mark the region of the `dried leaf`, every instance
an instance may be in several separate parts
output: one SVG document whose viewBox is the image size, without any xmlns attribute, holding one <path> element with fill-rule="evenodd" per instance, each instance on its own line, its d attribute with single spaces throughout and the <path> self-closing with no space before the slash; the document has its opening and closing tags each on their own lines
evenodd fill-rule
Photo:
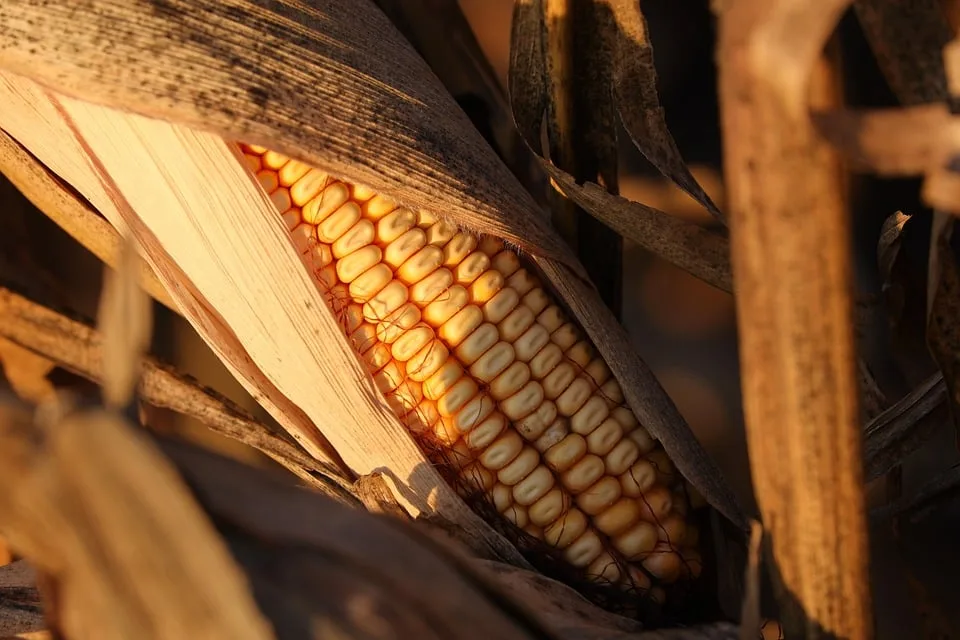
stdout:
<svg viewBox="0 0 960 640">
<path fill-rule="evenodd" d="M 864 442 L 865 481 L 870 482 L 889 472 L 908 455 L 920 447 L 942 423 L 938 410 L 947 399 L 947 389 L 942 376 L 939 372 L 925 381 L 910 393 L 876 417 L 864 429 Z"/>
<path fill-rule="evenodd" d="M 878 257 L 880 273 L 883 280 L 884 288 L 888 287 L 891 283 L 896 262 L 902 244 L 901 239 L 906 224 L 912 217 L 898 211 L 886 219 L 882 225 L 880 237 L 878 241 Z"/>
<path fill-rule="evenodd" d="M 286 638 L 327 638 L 317 631 L 314 636 L 301 629 L 317 629 L 321 621 L 340 627 L 349 637 L 442 638 L 486 639 L 495 638 L 585 640 L 734 640 L 737 628 L 727 623 L 688 628 L 642 631 L 638 622 L 601 610 L 564 585 L 535 572 L 475 558 L 426 534 L 420 524 L 346 508 L 291 486 L 288 482 L 193 446 L 160 438 L 158 442 L 193 488 L 196 496 L 237 554 L 259 596 L 260 607 Z M 356 601 L 365 603 L 358 616 Z"/>
<path fill-rule="evenodd" d="M 905 3 L 894 0 L 855 0 L 854 8 L 870 46 L 877 58 L 880 68 L 901 104 L 908 105 L 945 101 L 948 95 L 942 50 L 952 37 L 951 29 L 944 13 L 942 0 L 922 0 Z"/>
<path fill-rule="evenodd" d="M 637 244 L 705 282 L 726 292 L 733 292 L 733 279 L 729 262 L 729 242 L 726 237 L 696 224 L 679 219 L 645 205 L 608 193 L 598 185 L 590 183 L 580 185 L 567 173 L 549 165 L 546 169 L 559 189 L 568 197 L 616 231 Z"/>
<path fill-rule="evenodd" d="M 228 139 L 260 143 L 411 204 L 444 213 L 468 229 L 508 238 L 535 258 L 623 384 L 627 402 L 661 441 L 681 471 L 712 504 L 737 523 L 743 523 L 738 504 L 705 454 L 659 384 L 635 354 L 612 315 L 596 304 L 595 290 L 583 282 L 581 266 L 543 220 L 530 199 L 475 132 L 433 76 L 381 14 L 363 2 L 324 0 L 322 21 L 300 5 L 233 0 L 229 2 L 167 2 L 158 9 L 154 3 L 96 0 L 67 12 L 56 6 L 15 0 L 0 6 L 0 67 L 16 69 L 76 97 L 216 133 Z M 167 287 L 209 277 L 201 296 L 194 285 L 180 285 L 176 301 L 254 395 L 306 445 L 310 445 L 310 419 L 296 405 L 315 406 L 315 397 L 290 402 L 262 372 L 252 371 L 250 357 L 279 377 L 278 356 L 251 355 L 231 331 L 239 328 L 237 316 L 227 324 L 209 313 L 242 303 L 223 294 L 225 279 L 258 280 L 258 294 L 282 289 L 271 271 L 261 274 L 193 271 L 188 279 L 156 245 L 152 265 Z M 258 324 L 265 313 L 273 321 L 299 307 L 300 328 L 316 343 L 317 309 L 303 310 L 304 300 L 323 304 L 302 272 L 286 287 L 274 310 L 261 305 L 253 313 Z M 298 258 L 274 225 L 252 220 L 248 228 L 228 230 L 253 242 L 277 243 L 264 258 L 291 275 Z M 60 129 L 64 147 L 42 160 L 60 175 L 82 175 L 90 170 L 65 158 L 83 157 L 86 151 L 70 149 L 73 133 Z M 369 451 L 412 451 L 399 430 L 396 442 L 377 436 Z M 251 184 L 234 206 L 255 208 L 271 206 Z M 26 121 L 18 137 L 36 134 L 36 114 Z M 360 372 L 348 364 L 335 372 L 341 381 Z M 103 197 L 96 207 L 104 214 L 116 206 Z M 322 412 L 309 416 L 322 423 L 330 418 Z M 176 259 L 185 263 L 204 258 L 195 255 Z M 251 51 L 251 38 L 264 44 Z M 346 346 L 328 345 L 330 354 Z M 239 168 L 223 166 L 226 176 Z M 56 122 L 56 113 L 39 116 Z M 126 61 L 122 67 L 114 63 L 118 55 Z M 338 443 L 349 451 L 352 440 Z"/>
<path fill-rule="evenodd" d="M 120 237 L 116 230 L 73 191 L 68 185 L 58 178 L 8 134 L 0 130 L 0 170 L 26 198 L 71 236 L 103 262 L 116 270 L 119 264 L 120 246 Z M 178 312 L 169 296 L 146 265 L 141 259 L 138 265 L 141 286 L 155 299 L 173 311 Z"/>
<path fill-rule="evenodd" d="M 936 280 L 928 318 L 927 339 L 932 355 L 942 373 L 948 389 L 947 399 L 955 428 L 960 432 L 960 327 L 957 323 L 957 319 L 960 315 L 960 238 L 954 238 L 954 222 L 951 218 L 940 231 L 934 228 L 934 236 L 938 250 L 939 268 L 929 274 Z"/>
<path fill-rule="evenodd" d="M 885 505 L 872 511 L 871 516 L 874 520 L 885 520 L 901 517 L 908 517 L 912 519 L 919 519 L 926 512 L 944 504 L 955 501 L 960 494 L 960 465 L 954 465 L 937 475 L 922 486 L 915 494 L 900 500 L 895 503 Z"/>
<path fill-rule="evenodd" d="M 652 50 L 647 34 L 647 25 L 638 2 L 631 0 L 606 0 L 597 4 L 607 4 L 613 13 L 619 29 L 615 58 L 615 92 L 618 111 L 624 126 L 637 148 L 663 173 L 700 203 L 718 220 L 723 221 L 723 215 L 689 171 L 667 127 L 656 89 L 657 79 Z"/>
<path fill-rule="evenodd" d="M 12 544 L 40 570 L 50 575 L 56 585 L 56 619 L 66 637 L 170 639 L 189 637 L 268 639 L 275 636 L 258 611 L 239 571 L 221 540 L 176 473 L 154 447 L 114 415 L 103 412 L 68 413 L 61 421 L 34 427 L 25 408 L 8 403 L 0 408 L 0 482 L 6 488 L 0 495 L 0 521 Z M 164 602 L 163 615 L 157 615 L 156 605 Z"/>
<path fill-rule="evenodd" d="M 482 232 L 505 238 L 517 246 L 563 262 L 582 277 L 584 273 L 530 198 L 410 45 L 370 0 L 320 0 L 309 6 L 294 1 L 240 0 L 168 0 L 159 4 L 150 0 L 92 0 L 82 5 L 38 4 L 31 0 L 6 0 L 0 7 L 0 67 L 86 101 L 173 121 L 230 139 L 262 144 L 338 176 L 345 176 L 412 207 L 448 214 Z"/>
<path fill-rule="evenodd" d="M 351 492 L 351 482 L 333 460 L 323 461 L 311 457 L 293 443 L 288 435 L 258 421 L 233 402 L 148 356 L 142 360 L 142 377 L 138 392 L 142 400 L 155 406 L 172 410 L 195 418 L 217 433 L 241 441 L 271 457 L 314 488 L 334 498 L 355 505 L 356 499 Z M 98 383 L 103 379 L 102 337 L 90 324 L 61 314 L 32 302 L 7 289 L 0 288 L 0 335 L 33 353 L 42 354 L 44 360 Z"/>
<path fill-rule="evenodd" d="M 658 169 L 720 219 L 722 215 L 689 171 L 666 125 L 656 89 L 657 78 L 644 18 L 637 3 L 629 0 L 596 0 L 582 5 L 583 13 L 577 15 L 578 38 L 571 39 L 586 56 L 594 76 L 584 79 L 587 85 L 577 89 L 590 97 L 590 105 L 595 113 L 605 113 L 601 101 L 611 101 L 635 145 Z M 517 0 L 514 6 L 513 27 L 511 36 L 510 95 L 515 120 L 528 145 L 549 165 L 540 143 L 540 125 L 546 116 L 548 124 L 555 119 L 556 104 L 550 88 L 551 71 L 548 21 L 546 0 Z M 596 121 L 607 137 L 607 144 L 598 143 L 608 154 L 613 124 L 601 117 Z M 553 164 L 563 169 L 562 159 L 552 158 Z"/>
</svg>

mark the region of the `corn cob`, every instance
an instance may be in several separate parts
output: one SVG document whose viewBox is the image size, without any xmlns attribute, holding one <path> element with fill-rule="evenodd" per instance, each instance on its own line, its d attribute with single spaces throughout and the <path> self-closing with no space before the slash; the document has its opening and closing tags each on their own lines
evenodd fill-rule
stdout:
<svg viewBox="0 0 960 640">
<path fill-rule="evenodd" d="M 496 238 L 471 234 L 423 212 L 414 212 L 364 187 L 338 180 L 315 168 L 259 146 L 239 144 L 244 159 L 276 207 L 317 284 L 393 410 L 429 454 L 450 465 L 459 477 L 461 495 L 482 492 L 508 522 L 556 549 L 569 564 L 582 570 L 587 578 L 664 596 L 660 586 L 698 575 L 700 568 L 696 529 L 686 521 L 688 505 L 681 480 L 659 443 L 642 427 L 624 401 L 620 386 L 587 337 L 553 300 L 535 275 L 523 267 L 518 255 Z"/>
</svg>

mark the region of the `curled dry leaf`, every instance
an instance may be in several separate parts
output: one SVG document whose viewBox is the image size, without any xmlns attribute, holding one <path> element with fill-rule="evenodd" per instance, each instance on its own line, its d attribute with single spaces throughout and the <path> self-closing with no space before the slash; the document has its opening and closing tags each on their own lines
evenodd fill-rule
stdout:
<svg viewBox="0 0 960 640">
<path fill-rule="evenodd" d="M 877 248 L 879 273 L 882 281 L 881 290 L 885 300 L 888 319 L 892 330 L 896 332 L 899 326 L 903 312 L 907 293 L 902 260 L 900 254 L 903 237 L 907 224 L 913 218 L 899 211 L 885 219 L 882 226 Z"/>
<path fill-rule="evenodd" d="M 598 185 L 588 183 L 583 185 L 577 184 L 571 175 L 548 164 L 546 169 L 559 189 L 568 197 L 586 210 L 593 211 L 597 217 L 626 238 L 709 284 L 723 291 L 733 293 L 733 280 L 729 259 L 729 239 L 699 225 L 682 220 L 642 204 L 608 193 Z"/>
<path fill-rule="evenodd" d="M 590 97 L 587 107 L 597 114 L 609 114 L 614 108 L 637 148 L 664 174 L 699 202 L 718 219 L 723 219 L 719 210 L 689 171 L 666 125 L 656 88 L 657 77 L 645 19 L 637 2 L 629 0 L 595 0 L 568 5 L 579 5 L 569 42 L 585 53 L 584 76 L 575 76 L 581 84 L 576 91 Z M 549 164 L 540 144 L 540 126 L 546 116 L 549 130 L 558 106 L 550 89 L 551 78 L 550 7 L 555 4 L 549 0 L 516 0 L 511 38 L 510 95 L 514 118 L 527 143 L 541 158 L 545 165 Z M 615 139 L 614 122 L 608 117 L 596 120 L 603 136 L 597 144 L 598 158 L 607 158 L 611 148 L 608 141 Z M 557 158 L 552 158 L 554 164 L 562 167 Z"/>
<path fill-rule="evenodd" d="M 870 482 L 889 472 L 907 456 L 915 450 L 943 423 L 942 408 L 947 398 L 947 390 L 942 374 L 938 373 L 926 380 L 910 393 L 871 420 L 864 429 L 864 449 L 865 481 Z"/>
</svg>

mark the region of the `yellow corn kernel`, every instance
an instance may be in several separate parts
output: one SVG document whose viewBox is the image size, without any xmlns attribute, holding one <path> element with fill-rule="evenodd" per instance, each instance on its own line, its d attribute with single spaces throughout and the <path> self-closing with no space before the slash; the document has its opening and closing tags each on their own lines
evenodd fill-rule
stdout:
<svg viewBox="0 0 960 640">
<path fill-rule="evenodd" d="M 596 348 L 531 269 L 524 267 L 518 254 L 495 237 L 479 236 L 424 211 L 411 210 L 365 186 L 341 181 L 315 168 L 265 148 L 242 145 L 243 162 L 271 200 L 298 253 L 393 413 L 426 448 L 430 460 L 449 465 L 461 478 L 460 495 L 484 494 L 507 522 L 554 547 L 589 578 L 639 588 L 662 599 L 665 593 L 660 585 L 699 575 L 698 532 L 687 520 L 689 506 L 681 479 L 664 451 L 624 402 L 624 393 Z"/>
</svg>

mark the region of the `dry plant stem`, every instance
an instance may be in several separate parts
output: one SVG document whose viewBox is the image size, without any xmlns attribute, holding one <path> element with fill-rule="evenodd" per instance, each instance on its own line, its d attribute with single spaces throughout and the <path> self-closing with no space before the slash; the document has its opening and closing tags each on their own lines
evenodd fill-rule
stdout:
<svg viewBox="0 0 960 640">
<path fill-rule="evenodd" d="M 28 409 L 7 400 L 0 409 L 0 483 L 6 488 L 0 497 L 0 524 L 14 547 L 57 583 L 57 623 L 67 637 L 170 639 L 196 637 L 266 640 L 274 636 L 265 619 L 259 613 L 239 571 L 221 540 L 168 462 L 126 423 L 106 412 L 71 414 L 54 424 L 33 426 Z"/>
<path fill-rule="evenodd" d="M 735 0 L 724 4 L 720 17 L 720 84 L 727 181 L 731 214 L 731 251 L 736 284 L 745 416 L 753 484 L 770 545 L 772 568 L 788 634 L 809 638 L 838 637 L 864 640 L 872 635 L 855 361 L 848 212 L 844 211 L 836 159 L 812 129 L 808 114 L 808 83 L 823 46 L 848 2 L 841 0 L 811 4 L 798 0 L 759 1 Z"/>
<path fill-rule="evenodd" d="M 258 422 L 230 401 L 188 379 L 148 356 L 142 362 L 142 377 L 139 389 L 142 399 L 152 405 L 169 409 L 198 419 L 213 431 L 248 444 L 269 456 L 314 488 L 341 501 L 356 505 L 356 500 L 351 494 L 351 483 L 332 461 L 316 460 L 288 440 L 288 436 L 274 433 L 272 428 Z M 9 290 L 0 288 L 0 334 L 12 342 L 41 355 L 52 363 L 94 382 L 100 382 L 103 378 L 100 334 L 93 328 L 35 303 Z"/>
<path fill-rule="evenodd" d="M 114 228 L 85 202 L 66 184 L 49 171 L 45 166 L 0 128 L 0 170 L 27 199 L 72 237 L 107 265 L 117 268 L 120 251 L 120 237 Z M 140 283 L 149 295 L 175 312 L 179 312 L 169 295 L 146 264 L 140 261 Z"/>
</svg>

